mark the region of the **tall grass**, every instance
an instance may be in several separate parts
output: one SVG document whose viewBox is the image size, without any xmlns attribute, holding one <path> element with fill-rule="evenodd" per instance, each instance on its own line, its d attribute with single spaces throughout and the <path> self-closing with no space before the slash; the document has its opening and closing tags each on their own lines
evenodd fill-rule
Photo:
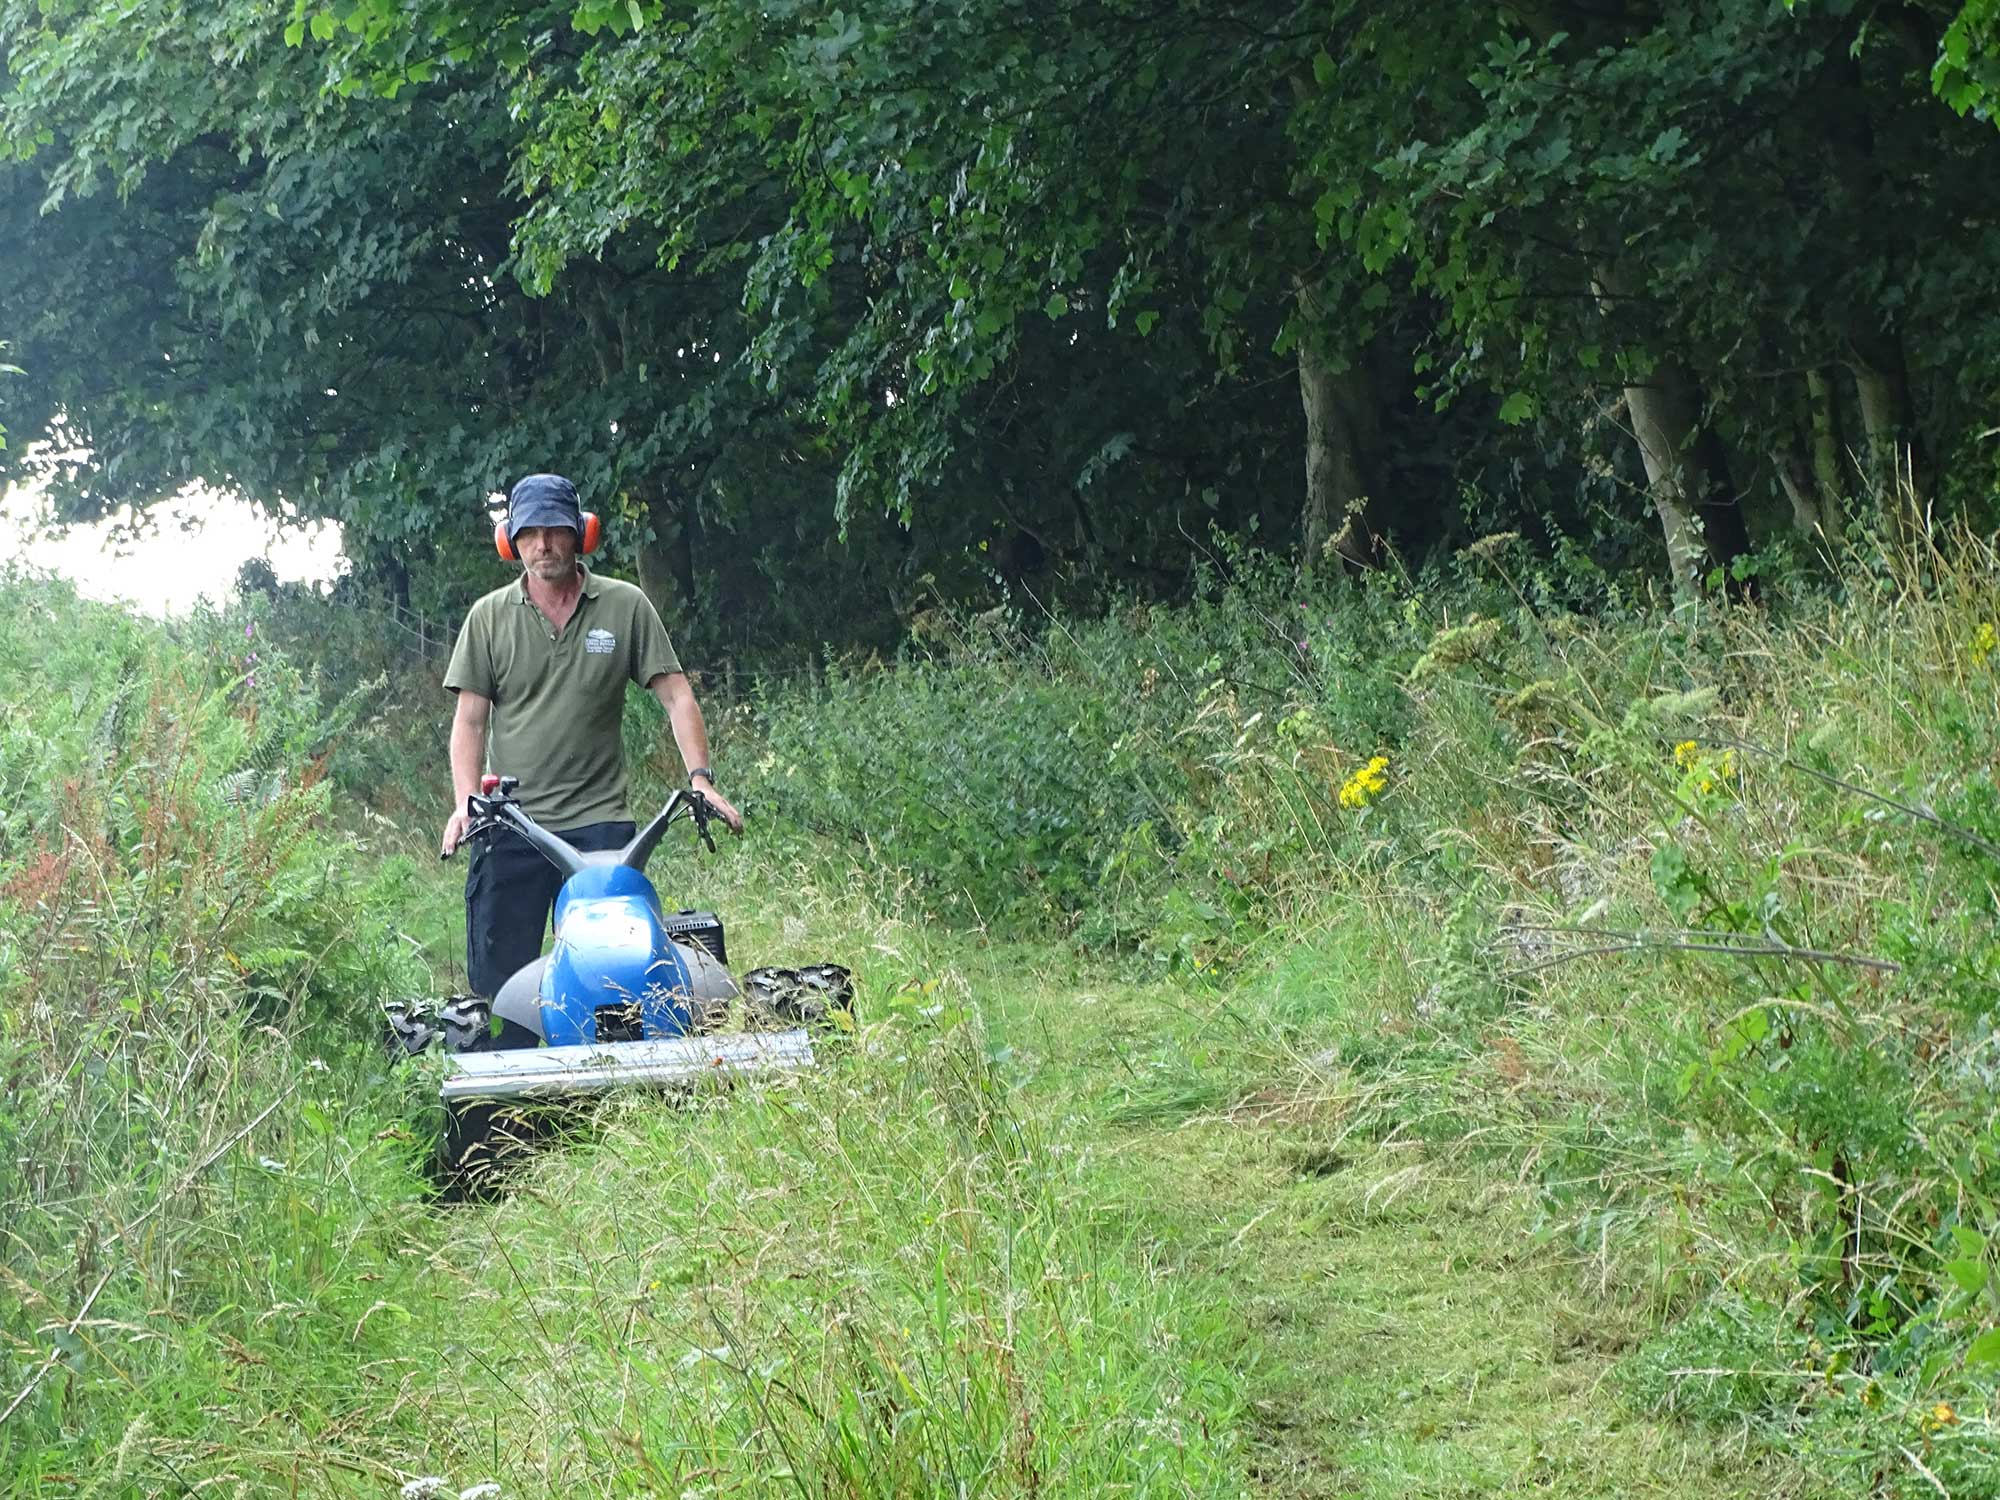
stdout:
<svg viewBox="0 0 2000 1500">
<path fill-rule="evenodd" d="M 1191 1303 L 1116 1212 L 1098 1207 L 1079 1145 L 1015 1111 L 960 982 L 923 937 L 882 927 L 856 892 L 833 914 L 739 866 L 734 894 L 785 919 L 735 931 L 735 946 L 770 958 L 866 954 L 863 1030 L 816 1077 L 664 1110 L 652 1098 L 574 1120 L 583 1136 L 540 1160 L 496 1207 L 449 1210 L 431 1204 L 420 1169 L 436 1119 L 425 1068 L 391 1069 L 377 1039 L 379 1001 L 435 987 L 457 934 L 438 926 L 435 881 L 415 862 L 433 834 L 388 835 L 334 754 L 375 705 L 353 694 L 329 706 L 250 616 L 204 619 L 170 633 L 79 602 L 59 585 L 15 576 L 0 586 L 0 678 L 11 686 L 0 728 L 0 1078 L 0 1489 L 8 1494 L 373 1493 L 426 1478 L 457 1491 L 491 1482 L 513 1495 L 680 1493 L 1235 1493 L 1241 1478 L 1216 1315 Z M 678 895 L 691 870 L 667 864 L 662 886 Z"/>
<path fill-rule="evenodd" d="M 336 1351 L 325 1389 L 352 1378 L 370 1343 L 344 1337 L 368 1303 L 357 1285 L 330 1283 L 327 1267 L 393 1257 L 412 1182 L 398 1147 L 376 1137 L 395 1117 L 353 1018 L 355 997 L 389 994 L 424 977 L 397 934 L 386 889 L 354 873 L 355 845 L 325 828 L 332 787 L 319 776 L 318 750 L 342 728 L 283 661 L 258 655 L 255 635 L 203 621 L 179 644 L 159 629 L 78 601 L 59 585 L 15 576 L 5 580 L 0 675 L 10 686 L 0 726 L 0 1043 L 0 1337 L 7 1351 L 0 1409 L 0 1482 L 25 1495 L 100 1462 L 123 1474 L 144 1434 L 194 1425 L 215 1431 L 234 1371 L 268 1364 L 268 1310 L 289 1342 L 323 1340 Z"/>
<path fill-rule="evenodd" d="M 1204 1306 L 1126 1217 L 1102 1133 L 1204 1112 L 1296 1113 L 1329 1139 L 1374 1135 L 1498 1169 L 1583 1288 L 1643 1313 L 1652 1336 L 1624 1362 L 1624 1389 L 1665 1412 L 1731 1425 L 1865 1489 L 1995 1493 L 1991 1403 L 2000 1357 L 1994 1034 L 2000 999 L 2000 640 L 1993 545 L 1960 535 L 1848 552 L 1831 581 L 1775 570 L 1756 595 L 1670 616 L 1588 567 L 1494 537 L 1436 573 L 1309 586 L 1252 558 L 1225 558 L 1193 607 L 1123 606 L 1091 621 L 992 616 L 934 632 L 896 664 L 844 667 L 715 709 L 719 761 L 764 838 L 755 864 L 661 864 L 663 890 L 737 913 L 731 948 L 755 959 L 860 958 L 865 1027 L 820 1075 L 675 1112 L 617 1104 L 495 1207 L 440 1213 L 423 1196 L 424 1080 L 391 1073 L 369 1036 L 377 999 L 445 984 L 451 894 L 418 864 L 430 827 L 394 834 L 369 807 L 386 774 L 421 824 L 437 717 L 363 756 L 351 742 L 395 730 L 363 683 L 331 705 L 245 615 L 164 634 L 18 578 L 0 615 L 0 1077 L 0 1335 L 7 1351 L 0 1480 L 21 1493 L 215 1486 L 341 1494 L 425 1474 L 534 1494 L 785 1488 L 807 1493 L 1224 1492 L 1243 1482 L 1227 1310 Z M 1071 950 L 1208 994 L 1226 1032 L 1156 1060 L 1104 1044 L 1128 1085 L 1109 1122 L 1022 1104 L 963 984 L 947 925 Z"/>
<path fill-rule="evenodd" d="M 1980 1490 L 1998 1483 L 1987 1410 L 2000 1360 L 1994 1037 L 2000 1011 L 1999 566 L 1991 540 L 1951 533 L 1899 548 L 1853 543 L 1832 579 L 1776 570 L 1749 602 L 1718 597 L 1680 616 L 1646 607 L 1573 558 L 1537 559 L 1513 537 L 1490 538 L 1436 574 L 1309 588 L 1248 563 L 1185 613 L 1133 607 L 1093 622 L 1047 621 L 1029 633 L 979 624 L 891 670 L 833 673 L 812 697 L 768 700 L 749 741 L 770 804 L 905 865 L 939 907 L 1003 926 L 1058 928 L 1085 945 L 1189 975 L 1283 973 L 1274 1052 L 1260 1066 L 1290 1089 L 1353 1102 L 1392 1130 L 1510 1163 L 1546 1227 L 1597 1289 L 1650 1306 L 1661 1337 L 1629 1366 L 1632 1389 L 1663 1406 L 1756 1425 L 1782 1444 L 1824 1440 L 1848 1471 Z M 1316 984 L 1297 954 L 1348 946 L 1359 929 L 1382 963 Z"/>
<path fill-rule="evenodd" d="M 714 1487 L 797 1494 L 1229 1494 L 1241 1483 L 1234 1422 L 1235 1378 L 1221 1363 L 1222 1310 L 1193 1308 L 1115 1211 L 1097 1206 L 1077 1152 L 1014 1109 L 974 1030 L 961 1019 L 915 1014 L 873 1027 L 846 1063 L 789 1086 L 740 1091 L 689 1119 L 634 1100 L 616 1112 L 592 1150 L 553 1159 L 473 1236 L 447 1246 L 441 1274 L 464 1279 L 467 1317 L 438 1355 L 445 1382 L 430 1407 L 455 1440 L 433 1450 L 444 1472 L 544 1494 Z"/>
</svg>

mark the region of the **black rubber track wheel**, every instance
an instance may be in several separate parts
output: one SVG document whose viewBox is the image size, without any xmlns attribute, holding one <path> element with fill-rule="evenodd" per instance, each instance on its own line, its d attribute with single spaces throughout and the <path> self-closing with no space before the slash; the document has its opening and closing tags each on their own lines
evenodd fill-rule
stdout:
<svg viewBox="0 0 2000 1500">
<path fill-rule="evenodd" d="M 750 971 L 744 975 L 743 992 L 753 1024 L 826 1028 L 842 1025 L 835 1016 L 846 1016 L 850 1025 L 854 1014 L 854 998 L 851 972 L 840 965 L 816 964 L 795 968 L 766 967 Z"/>
</svg>

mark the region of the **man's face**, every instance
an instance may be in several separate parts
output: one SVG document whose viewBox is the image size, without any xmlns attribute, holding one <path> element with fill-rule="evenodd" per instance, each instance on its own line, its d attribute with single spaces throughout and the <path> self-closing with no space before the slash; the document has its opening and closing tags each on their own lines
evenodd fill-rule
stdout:
<svg viewBox="0 0 2000 1500">
<path fill-rule="evenodd" d="M 529 575 L 543 582 L 563 582 L 575 573 L 577 553 L 577 536 L 569 527 L 523 527 L 514 538 L 515 548 Z"/>
</svg>

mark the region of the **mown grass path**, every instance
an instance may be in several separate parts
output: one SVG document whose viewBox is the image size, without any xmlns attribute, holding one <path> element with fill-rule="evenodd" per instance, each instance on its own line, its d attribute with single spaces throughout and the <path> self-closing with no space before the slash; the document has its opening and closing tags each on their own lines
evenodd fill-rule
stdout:
<svg viewBox="0 0 2000 1500">
<path fill-rule="evenodd" d="M 1820 1492 L 1812 1477 L 1727 1432 L 1700 1431 L 1635 1410 L 1621 1397 L 1614 1367 L 1645 1333 L 1642 1317 L 1592 1287 L 1588 1270 L 1534 1244 L 1519 1191 L 1464 1153 L 1362 1138 L 1340 1089 L 1283 1081 L 1284 1063 L 1241 1044 L 1257 1027 L 1243 1000 L 1192 999 L 1174 985 L 1094 988 L 1056 979 L 1000 1009 L 998 1023 L 1019 1049 L 1029 1107 L 1061 1114 L 1099 1157 L 1099 1179 L 1146 1228 L 1166 1265 L 1227 1308 L 1237 1344 L 1226 1356 L 1244 1381 L 1252 1479 L 1275 1496 L 1803 1496 Z"/>
</svg>

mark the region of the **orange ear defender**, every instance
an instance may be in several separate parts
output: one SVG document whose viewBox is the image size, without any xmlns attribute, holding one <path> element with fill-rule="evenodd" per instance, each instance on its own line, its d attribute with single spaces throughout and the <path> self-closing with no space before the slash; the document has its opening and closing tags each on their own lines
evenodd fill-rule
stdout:
<svg viewBox="0 0 2000 1500">
<path fill-rule="evenodd" d="M 580 514 L 583 523 L 580 547 L 581 554 L 593 554 L 600 546 L 602 529 L 600 518 L 596 513 L 586 511 Z M 504 517 L 494 525 L 494 543 L 498 554 L 503 560 L 514 562 L 520 560 L 507 534 L 507 521 Z"/>
</svg>

